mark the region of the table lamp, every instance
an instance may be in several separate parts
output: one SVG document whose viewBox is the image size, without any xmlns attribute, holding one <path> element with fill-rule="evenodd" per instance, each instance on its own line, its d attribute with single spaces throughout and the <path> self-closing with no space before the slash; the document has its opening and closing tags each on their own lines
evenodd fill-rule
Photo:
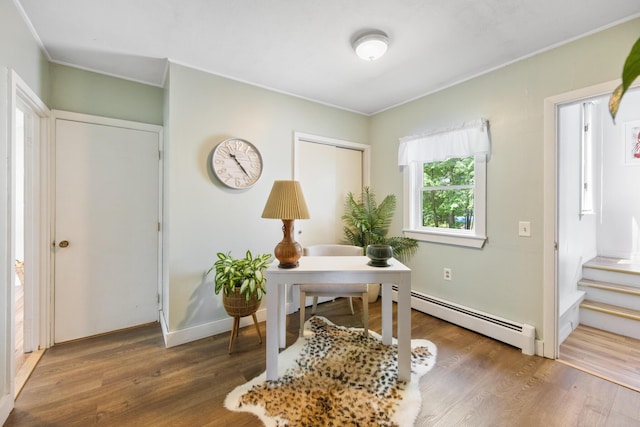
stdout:
<svg viewBox="0 0 640 427">
<path fill-rule="evenodd" d="M 302 247 L 293 239 L 294 219 L 310 219 L 308 209 L 299 182 L 292 180 L 276 180 L 273 185 L 272 189 L 262 214 L 262 218 L 282 219 L 283 225 L 283 238 L 274 249 L 274 254 L 279 263 L 279 268 L 294 268 L 298 266 L 298 261 L 302 255 Z"/>
</svg>

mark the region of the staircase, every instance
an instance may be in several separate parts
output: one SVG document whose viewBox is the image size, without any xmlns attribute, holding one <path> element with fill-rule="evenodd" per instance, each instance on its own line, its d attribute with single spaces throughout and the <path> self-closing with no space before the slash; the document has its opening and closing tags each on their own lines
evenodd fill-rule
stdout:
<svg viewBox="0 0 640 427">
<path fill-rule="evenodd" d="M 640 263 L 613 258 L 597 257 L 583 264 L 582 271 L 583 278 L 578 282 L 578 289 L 586 293 L 586 297 L 580 305 L 580 323 L 589 326 L 624 336 L 640 339 Z"/>
</svg>

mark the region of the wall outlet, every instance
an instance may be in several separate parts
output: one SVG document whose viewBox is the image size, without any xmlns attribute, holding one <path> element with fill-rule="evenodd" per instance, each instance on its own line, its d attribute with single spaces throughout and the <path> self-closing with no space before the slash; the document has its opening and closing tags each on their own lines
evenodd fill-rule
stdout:
<svg viewBox="0 0 640 427">
<path fill-rule="evenodd" d="M 444 268 L 443 273 L 443 278 L 448 281 L 452 280 L 452 272 L 451 268 Z"/>
</svg>

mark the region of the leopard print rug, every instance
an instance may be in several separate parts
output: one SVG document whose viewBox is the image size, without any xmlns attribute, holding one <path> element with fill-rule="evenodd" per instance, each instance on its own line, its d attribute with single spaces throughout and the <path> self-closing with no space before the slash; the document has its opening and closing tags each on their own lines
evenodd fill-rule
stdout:
<svg viewBox="0 0 640 427">
<path fill-rule="evenodd" d="M 251 412 L 257 415 L 266 426 L 412 426 L 420 410 L 421 402 L 418 379 L 434 366 L 436 357 L 436 346 L 427 340 L 412 340 L 411 365 L 411 382 L 397 382 L 397 348 L 395 343 L 389 346 L 383 345 L 379 336 L 371 331 L 369 336 L 364 336 L 361 329 L 340 327 L 317 315 L 305 323 L 306 335 L 279 355 L 279 369 L 282 373 L 277 381 L 265 381 L 265 373 L 238 387 L 227 396 L 224 406 L 231 410 Z"/>
</svg>

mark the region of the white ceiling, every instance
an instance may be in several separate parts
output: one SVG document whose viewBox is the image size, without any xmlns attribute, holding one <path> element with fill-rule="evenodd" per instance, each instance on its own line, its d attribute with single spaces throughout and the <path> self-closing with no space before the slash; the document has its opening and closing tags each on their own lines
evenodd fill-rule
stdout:
<svg viewBox="0 0 640 427">
<path fill-rule="evenodd" d="M 168 60 L 215 74 L 365 114 L 371 114 L 438 90 L 521 58 L 640 15 L 640 0 L 254 0 L 13 0 L 21 7 L 52 61 L 159 86 L 163 86 Z M 376 61 L 367 62 L 356 57 L 351 46 L 353 35 L 367 28 L 385 31 L 391 40 L 387 55 Z"/>
</svg>

